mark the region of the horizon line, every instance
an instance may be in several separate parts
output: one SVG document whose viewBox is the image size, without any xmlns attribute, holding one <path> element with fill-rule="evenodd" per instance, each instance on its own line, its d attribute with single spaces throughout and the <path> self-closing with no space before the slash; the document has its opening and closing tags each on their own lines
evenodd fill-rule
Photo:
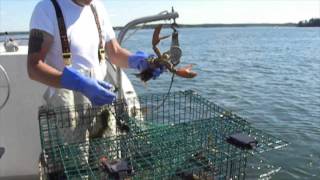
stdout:
<svg viewBox="0 0 320 180">
<path fill-rule="evenodd" d="M 265 27 L 278 26 L 296 26 L 299 24 L 297 23 L 287 22 L 289 23 L 208 23 L 190 24 L 178 24 L 178 27 L 183 28 L 203 27 L 256 27 L 254 26 L 260 27 L 267 26 Z M 6 35 L 6 33 L 13 35 L 16 34 L 22 34 L 30 32 L 28 31 L 1 31 L 0 33 L 1 37 L 2 35 Z M 158 24 L 151 24 L 143 26 L 146 28 L 146 29 L 155 27 Z M 126 26 L 113 26 L 114 30 L 119 30 Z M 167 25 L 169 24 L 164 24 Z"/>
</svg>

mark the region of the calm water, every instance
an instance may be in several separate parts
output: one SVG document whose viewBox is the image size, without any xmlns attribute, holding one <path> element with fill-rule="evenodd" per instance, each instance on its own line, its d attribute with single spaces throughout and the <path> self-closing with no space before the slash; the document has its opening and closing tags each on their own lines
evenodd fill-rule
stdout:
<svg viewBox="0 0 320 180">
<path fill-rule="evenodd" d="M 249 174 L 249 179 L 254 179 L 268 172 L 272 175 L 265 178 L 293 180 L 291 179 L 320 179 L 320 28 L 267 28 L 197 28 L 180 30 L 180 41 L 183 52 L 182 64 L 194 64 L 194 70 L 198 72 L 197 78 L 190 80 L 176 78 L 173 86 L 173 90 L 193 89 L 212 101 L 248 119 L 254 126 L 289 142 L 289 146 L 284 150 L 267 153 L 248 164 Z M 165 92 L 169 89 L 170 77 L 168 73 L 163 75 L 157 80 L 149 82 L 146 87 L 132 75 L 134 71 L 127 71 L 132 81 L 139 93 L 150 92 Z M 152 30 L 142 30 L 125 42 L 124 46 L 133 51 L 140 50 L 152 52 L 151 45 Z M 163 51 L 167 49 L 169 42 L 163 42 L 160 47 Z M 168 34 L 169 30 L 164 30 L 163 34 Z"/>
<path fill-rule="evenodd" d="M 270 172 L 272 179 L 320 179 L 320 28 L 314 28 L 199 28 L 197 29 L 180 29 L 180 41 L 183 52 L 183 64 L 194 64 L 194 70 L 199 73 L 198 77 L 192 80 L 188 80 L 176 78 L 173 90 L 193 89 L 212 101 L 235 112 L 249 120 L 257 127 L 291 143 L 287 148 L 278 152 L 267 153 L 261 157 L 256 162 L 249 164 L 249 177 Z M 162 76 L 157 80 L 150 82 L 146 87 L 133 76 L 132 71 L 128 71 L 136 88 L 140 93 L 147 92 L 162 92 L 167 91 L 170 81 L 168 73 Z M 142 49 L 151 52 L 151 30 L 142 30 L 123 44 L 133 50 Z M 161 43 L 161 50 L 167 50 L 168 43 Z M 163 34 L 170 33 L 165 30 Z"/>
</svg>

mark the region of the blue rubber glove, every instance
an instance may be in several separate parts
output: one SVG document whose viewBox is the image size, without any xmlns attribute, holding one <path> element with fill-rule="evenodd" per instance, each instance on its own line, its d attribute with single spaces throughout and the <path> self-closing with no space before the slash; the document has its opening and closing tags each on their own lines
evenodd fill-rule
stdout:
<svg viewBox="0 0 320 180">
<path fill-rule="evenodd" d="M 152 71 L 153 75 L 153 79 L 156 79 L 157 78 L 164 72 L 165 68 L 166 67 L 162 66 L 159 68 L 154 69 L 153 73 Z"/>
<path fill-rule="evenodd" d="M 61 86 L 66 89 L 77 91 L 81 92 L 83 94 L 87 97 L 88 97 L 92 104 L 92 105 L 97 106 L 105 105 L 106 104 L 110 104 L 114 101 L 116 97 L 114 93 L 109 90 L 112 88 L 112 85 L 106 82 L 90 78 L 83 75 L 76 70 L 72 68 L 68 67 L 65 67 L 61 78 Z"/>
<path fill-rule="evenodd" d="M 129 57 L 128 62 L 129 68 L 131 68 L 139 70 L 141 72 L 149 68 L 150 68 L 149 64 L 146 60 L 154 55 L 150 55 L 141 51 L 137 51 L 137 52 Z M 154 69 L 153 74 L 153 79 L 155 79 L 161 75 L 164 71 L 164 67 L 162 67 Z"/>
</svg>

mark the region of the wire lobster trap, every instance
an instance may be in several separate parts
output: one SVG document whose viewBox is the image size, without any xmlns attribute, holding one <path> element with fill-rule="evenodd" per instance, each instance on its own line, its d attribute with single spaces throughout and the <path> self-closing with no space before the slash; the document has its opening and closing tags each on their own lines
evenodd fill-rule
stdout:
<svg viewBox="0 0 320 180">
<path fill-rule="evenodd" d="M 184 91 L 167 94 L 152 94 L 139 96 L 138 98 L 125 101 L 119 101 L 111 105 L 98 108 L 85 105 L 70 107 L 62 107 L 56 108 L 42 107 L 39 112 L 39 119 L 41 143 L 43 151 L 42 164 L 44 174 L 52 179 L 157 179 L 246 179 L 246 165 L 249 156 L 274 149 L 278 149 L 287 146 L 286 142 L 265 133 L 255 128 L 244 119 L 210 102 L 193 91 Z M 106 120 L 113 118 L 116 122 L 117 130 L 115 134 L 107 136 L 102 135 L 101 128 L 97 130 L 90 129 L 93 135 L 90 140 L 79 138 L 76 128 L 82 133 L 93 127 L 91 122 L 100 123 L 100 127 L 109 133 Z"/>
</svg>

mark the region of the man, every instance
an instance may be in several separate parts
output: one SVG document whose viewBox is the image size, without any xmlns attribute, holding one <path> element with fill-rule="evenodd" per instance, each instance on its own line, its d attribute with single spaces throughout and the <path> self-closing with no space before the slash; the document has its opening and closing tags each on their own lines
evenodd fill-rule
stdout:
<svg viewBox="0 0 320 180">
<path fill-rule="evenodd" d="M 29 76 L 31 79 L 49 86 L 44 95 L 47 105 L 55 107 L 61 106 L 68 107 L 75 105 L 80 105 L 90 103 L 94 106 L 99 106 L 112 103 L 117 98 L 111 90 L 112 85 L 104 81 L 106 74 L 106 63 L 99 53 L 103 44 L 110 62 L 122 68 L 133 68 L 142 71 L 150 67 L 146 60 L 149 55 L 142 52 L 138 52 L 134 54 L 121 47 L 117 41 L 106 11 L 101 2 L 97 0 L 43 0 L 38 3 L 33 12 L 30 24 L 30 28 L 29 47 L 27 65 Z M 82 141 L 87 141 L 91 134 L 91 127 L 79 128 L 79 123 L 75 119 L 82 114 L 82 116 L 87 117 L 84 112 L 78 113 L 60 115 L 61 120 L 70 120 L 70 127 L 61 130 L 61 134 L 63 135 L 66 142 Z M 63 29 L 59 28 L 59 24 L 57 18 L 56 7 L 53 3 L 57 3 L 63 15 L 65 30 L 68 39 L 67 43 L 61 40 L 61 33 Z M 67 45 L 70 50 L 71 56 L 71 65 L 67 64 L 63 55 L 66 54 L 63 43 Z M 162 71 L 159 69 L 154 69 L 153 73 L 154 77 L 159 76 Z M 98 121 L 98 119 L 89 119 L 88 121 Z M 88 149 L 85 149 L 83 154 L 87 154 Z M 98 126 L 93 124 L 89 122 L 89 126 Z M 113 124 L 111 128 L 114 128 L 114 121 Z M 110 134 L 114 134 L 114 130 Z"/>
<path fill-rule="evenodd" d="M 30 24 L 30 30 L 28 60 L 27 64 L 29 77 L 34 80 L 49 86 L 49 87 L 44 97 L 48 104 L 56 106 L 62 106 L 85 103 L 87 97 L 93 105 L 98 105 L 110 104 L 115 98 L 115 94 L 109 90 L 113 86 L 103 80 L 106 74 L 106 65 L 104 61 L 99 62 L 98 52 L 99 46 L 99 35 L 94 14 L 90 6 L 92 3 L 96 10 L 101 28 L 103 40 L 105 43 L 105 50 L 111 62 L 116 65 L 123 68 L 133 68 L 142 71 L 149 67 L 146 61 L 148 55 L 142 52 L 133 54 L 121 47 L 117 41 L 106 11 L 100 1 L 96 0 L 56 0 L 60 7 L 63 15 L 70 48 L 72 55 L 72 67 L 66 66 L 63 60 L 61 43 L 56 13 L 53 4 L 50 0 L 43 0 L 35 7 Z M 154 77 L 160 76 L 160 69 L 154 69 Z M 81 95 L 86 96 L 81 99 Z M 81 94 L 79 98 L 79 91 Z"/>
</svg>

